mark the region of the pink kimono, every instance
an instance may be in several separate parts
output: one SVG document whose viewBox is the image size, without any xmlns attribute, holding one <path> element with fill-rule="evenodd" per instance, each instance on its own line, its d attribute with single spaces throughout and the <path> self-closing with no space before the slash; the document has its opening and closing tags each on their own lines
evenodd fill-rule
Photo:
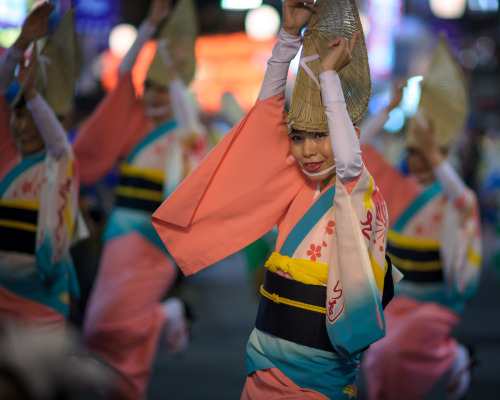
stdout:
<svg viewBox="0 0 500 400">
<path fill-rule="evenodd" d="M 386 337 L 370 347 L 361 362 L 367 381 L 369 400 L 423 399 L 431 389 L 450 369 L 455 360 L 457 341 L 449 335 L 458 322 L 466 300 L 473 295 L 477 287 L 481 262 L 481 240 L 476 197 L 467 187 L 458 201 L 454 203 L 448 199 L 438 181 L 423 190 L 413 178 L 404 176 L 393 167 L 372 146 L 363 146 L 364 161 L 384 193 L 391 221 L 387 251 L 394 265 L 402 271 L 405 277 L 396 287 L 394 299 L 385 311 L 387 326 Z"/>
<path fill-rule="evenodd" d="M 94 183 L 101 178 L 121 159 L 120 172 L 120 182 L 116 190 L 117 202 L 108 222 L 104 235 L 104 246 L 98 275 L 89 301 L 84 324 L 84 335 L 88 346 L 104 358 L 124 376 L 123 384 L 117 398 L 124 399 L 140 399 L 144 398 L 156 350 L 165 322 L 165 313 L 162 309 L 160 302 L 175 281 L 177 269 L 150 223 L 151 214 L 177 183 L 172 180 L 172 171 L 177 171 L 178 178 L 182 178 L 191 171 L 205 153 L 205 139 L 201 137 L 184 139 L 180 134 L 176 121 L 170 121 L 152 130 L 153 126 L 135 92 L 130 73 L 120 76 L 117 87 L 106 97 L 79 133 L 74 144 L 75 153 L 81 165 L 81 179 L 84 184 Z M 177 161 L 172 153 L 172 147 L 182 154 Z"/>
<path fill-rule="evenodd" d="M 2 145 L 0 153 L 0 320 L 16 320 L 32 324 L 38 328 L 59 332 L 63 332 L 69 314 L 70 298 L 79 298 L 79 288 L 69 250 L 72 240 L 76 238 L 75 231 L 78 209 L 78 193 L 79 183 L 73 155 L 66 142 L 67 151 L 57 159 L 46 149 L 22 159 L 15 146 L 10 133 L 9 120 L 10 112 L 4 96 L 0 96 L 0 141 Z M 40 96 L 37 101 L 43 101 Z"/>
<path fill-rule="evenodd" d="M 380 297 L 386 284 L 385 279 L 392 276 L 384 262 L 386 214 L 385 203 L 367 169 L 363 168 L 359 176 L 345 185 L 337 178 L 337 183 L 320 193 L 316 184 L 304 176 L 290 152 L 289 138 L 286 133 L 285 96 L 281 94 L 258 102 L 243 120 L 227 134 L 205 159 L 153 215 L 152 221 L 167 248 L 186 275 L 193 274 L 243 248 L 277 225 L 279 230 L 275 253 L 268 262 L 266 281 L 261 289 L 261 303 L 271 307 L 280 297 L 266 292 L 268 279 L 283 279 L 292 285 L 316 286 L 325 290 L 318 298 L 318 331 L 309 331 L 310 327 L 301 326 L 293 340 L 266 333 L 268 321 L 261 321 L 260 315 L 247 345 L 247 380 L 242 397 L 257 399 L 299 398 L 324 399 L 329 398 L 348 399 L 357 393 L 356 379 L 360 347 L 351 353 L 332 338 L 340 338 L 344 332 L 341 323 L 335 324 L 347 314 L 346 309 L 358 305 L 365 311 L 363 321 L 356 320 L 358 331 L 363 331 L 366 346 L 383 335 L 384 325 Z M 354 271 L 363 269 L 358 257 L 366 259 L 366 275 L 349 288 L 348 266 Z M 318 264 L 323 277 L 308 279 L 309 273 Z M 292 272 L 297 264 L 304 264 L 304 274 Z M 285 272 L 292 279 L 279 278 Z M 311 334 L 300 335 L 301 329 Z"/>
</svg>

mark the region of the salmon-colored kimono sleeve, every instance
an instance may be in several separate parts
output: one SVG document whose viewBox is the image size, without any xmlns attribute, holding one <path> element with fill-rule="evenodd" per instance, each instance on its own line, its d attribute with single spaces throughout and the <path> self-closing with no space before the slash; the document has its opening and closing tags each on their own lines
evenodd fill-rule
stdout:
<svg viewBox="0 0 500 400">
<path fill-rule="evenodd" d="M 186 275 L 194 273 L 230 255 L 248 245 L 272 229 L 283 215 L 291 202 L 306 182 L 290 152 L 289 140 L 286 133 L 285 97 L 281 94 L 272 98 L 257 102 L 244 119 L 230 131 L 202 162 L 165 201 L 153 215 L 152 220 L 154 226 L 172 256 Z"/>
<path fill-rule="evenodd" d="M 0 144 L 1 142 L 0 151 L 0 180 L 6 169 L 10 167 L 13 162 L 13 160 L 17 160 L 18 154 L 15 144 L 10 133 L 9 121 L 10 119 L 10 111 L 7 102 L 3 96 L 0 96 Z"/>
<path fill-rule="evenodd" d="M 383 155 L 379 153 L 376 149 L 369 145 L 361 145 L 362 157 L 365 166 L 376 182 L 380 190 L 387 205 L 388 210 L 389 220 L 395 222 L 400 215 L 415 198 L 419 193 L 417 182 L 412 178 L 406 177 L 393 166 L 387 162 Z"/>
<path fill-rule="evenodd" d="M 152 124 L 145 114 L 141 102 L 137 98 L 130 74 L 120 76 L 117 85 L 102 101 L 97 108 L 79 131 L 73 146 L 75 155 L 80 167 L 80 177 L 83 184 L 93 184 L 106 175 L 116 163 L 118 159 L 127 155 L 144 135 L 152 129 Z"/>
</svg>

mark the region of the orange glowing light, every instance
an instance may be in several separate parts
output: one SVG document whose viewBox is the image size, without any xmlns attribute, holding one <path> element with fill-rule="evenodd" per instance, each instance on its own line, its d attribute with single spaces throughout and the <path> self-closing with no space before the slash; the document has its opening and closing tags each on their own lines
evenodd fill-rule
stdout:
<svg viewBox="0 0 500 400">
<path fill-rule="evenodd" d="M 276 39 L 261 41 L 252 40 L 243 31 L 239 33 L 201 36 L 196 41 L 195 52 L 197 61 L 196 74 L 190 88 L 194 92 L 203 113 L 214 114 L 221 112 L 221 97 L 226 92 L 231 92 L 245 112 L 250 109 L 257 99 L 270 55 Z M 153 58 L 156 47 L 154 42 L 148 42 L 140 53 L 133 71 L 133 80 L 139 94 L 142 93 L 143 84 L 149 64 Z M 116 85 L 116 73 L 120 60 L 109 52 L 105 52 L 102 61 L 103 69 L 101 78 L 103 86 L 107 91 Z"/>
</svg>

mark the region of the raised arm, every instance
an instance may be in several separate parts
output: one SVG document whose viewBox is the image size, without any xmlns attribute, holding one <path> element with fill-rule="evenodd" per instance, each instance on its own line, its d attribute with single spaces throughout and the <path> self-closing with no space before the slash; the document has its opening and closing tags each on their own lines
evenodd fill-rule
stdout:
<svg viewBox="0 0 500 400">
<path fill-rule="evenodd" d="M 331 143 L 337 169 L 337 179 L 334 201 L 334 216 L 337 233 L 336 240 L 337 255 L 330 260 L 327 290 L 327 331 L 334 347 L 342 355 L 350 357 L 385 335 L 383 308 L 393 294 L 392 266 L 386 264 L 385 255 L 385 241 L 388 219 L 386 205 L 374 180 L 363 165 L 357 132 L 348 114 L 338 73 L 341 69 L 349 64 L 359 33 L 357 31 L 349 42 L 347 38 L 339 38 L 327 44 L 332 50 L 322 61 L 320 79 L 323 100 L 326 110 Z M 345 279 L 347 270 L 353 276 L 357 276 L 355 285 L 350 288 L 350 279 Z M 356 311 L 349 310 L 346 306 L 353 301 L 356 305 Z M 361 331 L 351 327 L 364 326 Z M 352 181 L 354 185 L 344 185 Z"/>
<path fill-rule="evenodd" d="M 290 0 L 284 0 L 282 8 L 282 12 L 284 21 L 283 26 L 279 33 L 277 43 L 273 49 L 271 58 L 268 61 L 268 65 L 260 93 L 259 94 L 259 100 L 264 100 L 285 92 L 287 76 L 290 63 L 295 57 L 302 43 L 301 29 L 307 25 L 312 13 L 313 0 L 302 1 Z"/>
<path fill-rule="evenodd" d="M 70 149 L 70 145 L 68 140 L 67 133 L 49 105 L 45 101 L 41 95 L 37 93 L 35 96 L 27 100 L 27 107 L 33 118 L 47 147 L 47 151 L 56 159 L 59 159 L 65 155 Z"/>
<path fill-rule="evenodd" d="M 50 14 L 54 8 L 54 5 L 45 2 L 34 9 L 28 16 L 23 24 L 20 35 L 11 47 L 4 53 L 0 59 L 0 95 L 5 95 L 13 78 L 15 69 L 17 64 L 30 43 L 46 35 L 48 28 L 48 19 Z"/>
<path fill-rule="evenodd" d="M 428 123 L 423 117 L 419 109 L 415 116 L 416 122 L 415 126 L 416 128 L 415 136 L 418 145 L 421 150 L 422 154 L 432 168 L 437 180 L 440 182 L 448 198 L 454 202 L 458 201 L 464 194 L 467 188 L 457 173 L 447 160 L 445 156 L 438 147 L 436 140 L 436 136 L 432 122 Z"/>
<path fill-rule="evenodd" d="M 147 41 L 152 38 L 159 25 L 169 14 L 171 5 L 171 0 L 153 0 L 150 7 L 147 18 L 143 21 L 138 30 L 136 39 L 122 60 L 119 67 L 118 72 L 123 75 L 128 74 L 131 72 L 135 64 L 137 58 L 142 48 Z"/>
<path fill-rule="evenodd" d="M 343 183 L 347 183 L 353 180 L 359 176 L 362 170 L 363 165 L 361 157 L 361 152 L 357 134 L 347 110 L 338 73 L 342 68 L 349 64 L 354 47 L 359 36 L 359 32 L 355 33 L 350 42 L 345 38 L 336 39 L 327 46 L 333 49 L 326 58 L 322 61 L 320 79 L 323 100 L 327 117 L 330 134 L 330 138 L 338 177 Z"/>
<path fill-rule="evenodd" d="M 172 79 L 169 84 L 169 90 L 172 106 L 176 120 L 181 127 L 183 127 L 187 135 L 190 135 L 194 133 L 200 133 L 203 129 L 196 111 L 189 102 L 187 93 L 187 89 L 181 77 L 181 69 L 189 55 L 189 48 L 183 44 L 178 44 L 171 47 L 171 53 L 168 57 L 171 61 L 170 65 L 167 66 L 172 77 Z M 169 51 L 165 47 L 165 52 Z"/>
<path fill-rule="evenodd" d="M 361 133 L 360 140 L 362 144 L 372 144 L 381 132 L 389 117 L 390 112 L 398 106 L 402 99 L 403 89 L 406 85 L 407 81 L 406 79 L 398 79 L 393 83 L 391 98 L 389 104 L 378 113 L 367 117 L 358 125 Z"/>
<path fill-rule="evenodd" d="M 34 84 L 38 63 L 37 47 L 35 42 L 28 66 L 20 65 L 19 74 L 19 78 L 22 92 L 27 103 L 27 107 L 32 115 L 33 119 L 41 134 L 48 151 L 55 159 L 59 159 L 69 151 L 70 147 L 66 132 L 51 108 L 34 88 Z"/>
</svg>

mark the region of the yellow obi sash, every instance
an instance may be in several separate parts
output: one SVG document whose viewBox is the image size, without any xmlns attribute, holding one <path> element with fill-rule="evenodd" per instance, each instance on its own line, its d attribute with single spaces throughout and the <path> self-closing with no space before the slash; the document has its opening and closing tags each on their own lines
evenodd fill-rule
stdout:
<svg viewBox="0 0 500 400">
<path fill-rule="evenodd" d="M 273 252 L 269 258 L 265 265 L 269 272 L 275 273 L 279 270 L 290 275 L 295 282 L 299 282 L 303 284 L 317 286 L 326 287 L 328 275 L 328 266 L 323 263 L 301 259 L 296 259 Z M 326 312 L 325 306 L 326 297 L 320 297 L 321 303 L 319 304 L 314 301 L 299 301 L 296 299 L 289 298 L 274 292 L 271 293 L 266 290 L 265 285 L 262 285 L 260 291 L 262 295 L 275 303 L 279 303 L 325 314 Z"/>
<path fill-rule="evenodd" d="M 279 270 L 290 275 L 296 281 L 309 285 L 317 285 L 326 286 L 328 278 L 328 265 L 326 264 L 314 261 L 301 259 L 296 259 L 273 252 L 264 266 L 271 272 L 275 273 Z"/>
<path fill-rule="evenodd" d="M 0 250 L 18 252 L 30 254 L 35 254 L 35 250 L 39 202 L 35 201 L 11 200 L 0 200 Z"/>
<path fill-rule="evenodd" d="M 140 167 L 125 163 L 120 166 L 120 175 L 119 184 L 116 190 L 117 197 L 116 204 L 117 206 L 142 210 L 150 212 L 154 212 L 160 205 L 163 200 L 164 171 L 160 170 Z"/>
<path fill-rule="evenodd" d="M 393 263 L 404 275 L 404 280 L 416 282 L 443 282 L 443 265 L 441 261 L 439 240 L 406 236 L 393 230 L 389 230 L 388 234 L 386 251 Z"/>
</svg>

